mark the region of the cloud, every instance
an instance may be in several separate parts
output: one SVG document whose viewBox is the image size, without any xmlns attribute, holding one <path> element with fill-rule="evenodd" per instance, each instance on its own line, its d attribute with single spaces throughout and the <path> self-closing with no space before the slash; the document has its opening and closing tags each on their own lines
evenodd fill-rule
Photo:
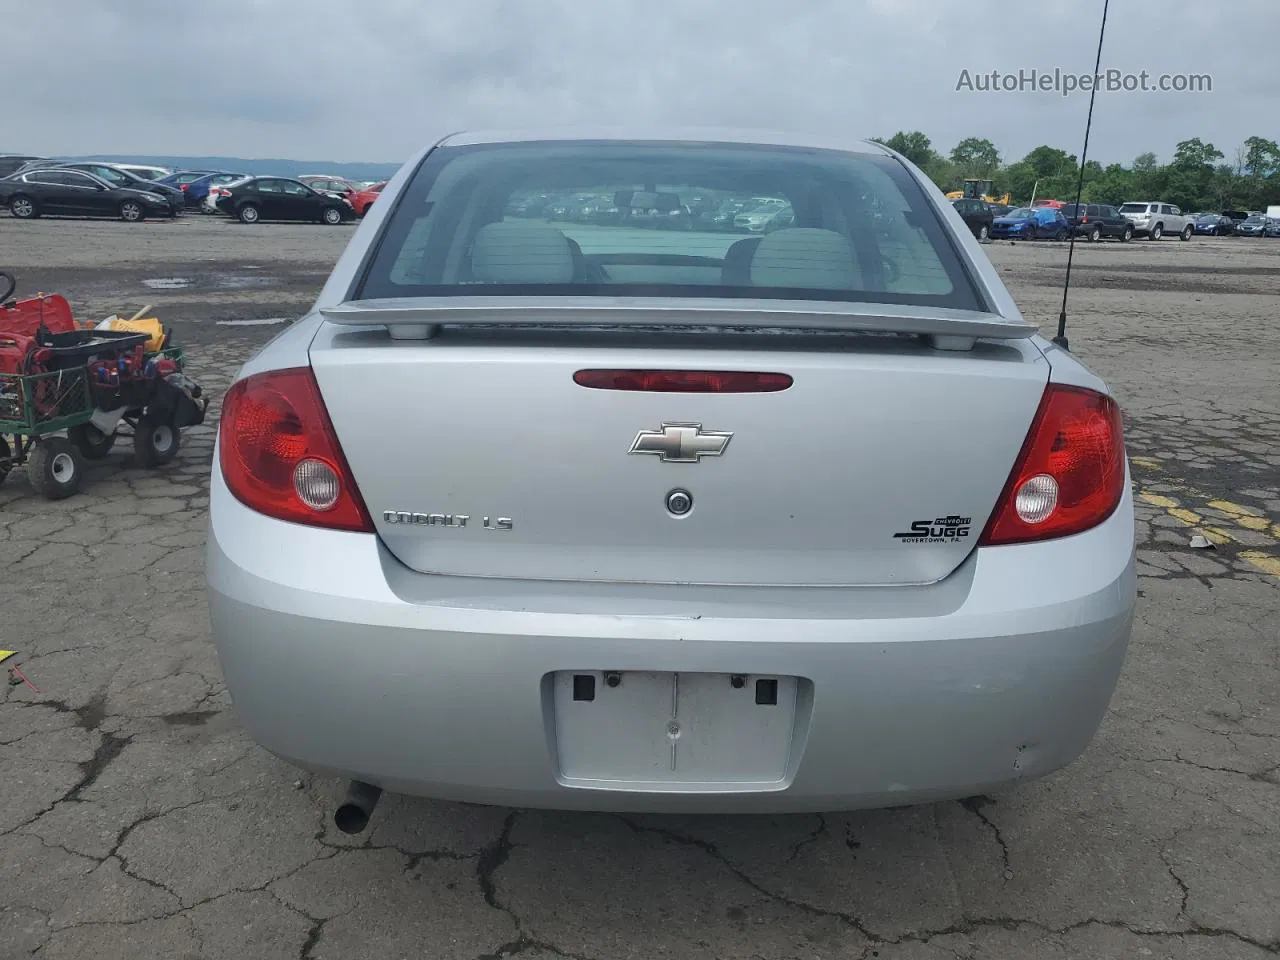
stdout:
<svg viewBox="0 0 1280 960">
<path fill-rule="evenodd" d="M 0 85 L 8 92 L 4 149 L 51 153 L 215 154 L 398 161 L 442 133 L 461 128 L 569 123 L 730 125 L 887 135 L 899 129 L 923 129 L 944 152 L 965 136 L 988 137 L 1013 158 L 1044 141 L 1078 151 L 1088 97 L 1038 93 L 957 93 L 960 71 L 1092 70 L 1101 0 L 811 0 L 788 7 L 775 0 L 467 0 L 461 4 L 415 0 L 223 0 L 214 6 L 158 0 L 61 0 L 17 5 L 6 19 L 6 54 L 0 61 Z M 1199 135 L 1230 153 L 1248 135 L 1276 136 L 1273 118 L 1280 87 L 1264 38 L 1280 34 L 1280 3 L 1270 0 L 1207 4 L 1197 0 L 1113 1 L 1104 68 L 1214 74 L 1212 94 L 1099 94 L 1091 153 L 1101 160 L 1127 160 L 1146 149 L 1168 158 L 1177 140 Z"/>
</svg>

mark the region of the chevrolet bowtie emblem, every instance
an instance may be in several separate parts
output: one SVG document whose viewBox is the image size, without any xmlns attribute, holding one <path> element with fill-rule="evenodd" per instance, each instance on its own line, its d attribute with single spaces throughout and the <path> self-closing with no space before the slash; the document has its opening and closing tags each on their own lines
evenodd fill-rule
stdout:
<svg viewBox="0 0 1280 960">
<path fill-rule="evenodd" d="M 630 454 L 657 454 L 663 462 L 696 463 L 704 456 L 719 456 L 723 454 L 733 436 L 733 432 L 703 432 L 699 423 L 664 423 L 660 430 L 643 430 L 638 433 L 629 451 Z"/>
</svg>

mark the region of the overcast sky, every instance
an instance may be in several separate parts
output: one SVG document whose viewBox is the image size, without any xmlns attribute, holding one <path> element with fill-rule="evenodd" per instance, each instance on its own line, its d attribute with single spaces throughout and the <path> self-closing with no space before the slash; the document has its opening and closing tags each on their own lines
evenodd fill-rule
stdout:
<svg viewBox="0 0 1280 960">
<path fill-rule="evenodd" d="M 658 122 L 824 131 L 839 128 L 860 136 L 887 136 L 900 129 L 923 129 L 943 153 L 966 135 L 992 138 L 1005 158 L 1017 158 L 1044 141 L 1078 153 L 1088 105 L 1086 94 L 956 92 L 960 74 L 1026 69 L 1092 72 L 1101 0 L 599 0 L 191 0 L 0 0 L 5 36 L 0 85 L 6 93 L 0 152 L 204 155 L 399 162 L 438 135 L 456 129 L 533 124 Z M 1137 73 L 1212 73 L 1212 93 L 1101 93 L 1097 99 L 1091 157 L 1123 162 L 1148 149 L 1167 161 L 1177 140 L 1199 135 L 1232 156 L 1246 136 L 1280 137 L 1280 0 L 1112 0 L 1103 65 Z"/>
</svg>

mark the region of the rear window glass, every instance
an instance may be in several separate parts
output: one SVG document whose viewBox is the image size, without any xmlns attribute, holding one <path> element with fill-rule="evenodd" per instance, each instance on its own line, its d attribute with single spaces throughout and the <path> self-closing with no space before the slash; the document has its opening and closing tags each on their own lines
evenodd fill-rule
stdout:
<svg viewBox="0 0 1280 960">
<path fill-rule="evenodd" d="M 810 149 L 710 144 L 607 142 L 528 142 L 439 148 L 431 153 L 397 200 L 355 296 L 364 299 L 457 296 L 608 296 L 797 299 L 925 305 L 978 310 L 983 306 L 945 227 L 920 188 L 895 158 Z"/>
<path fill-rule="evenodd" d="M 1120 209 L 1122 213 L 1146 213 L 1148 205 L 1144 203 L 1124 203 Z"/>
</svg>

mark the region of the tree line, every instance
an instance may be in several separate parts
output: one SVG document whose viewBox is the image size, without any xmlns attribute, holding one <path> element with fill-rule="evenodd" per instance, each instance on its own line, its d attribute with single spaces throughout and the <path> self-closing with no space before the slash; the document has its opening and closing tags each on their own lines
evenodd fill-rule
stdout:
<svg viewBox="0 0 1280 960">
<path fill-rule="evenodd" d="M 1196 137 L 1177 143 L 1171 162 L 1162 165 L 1154 153 L 1142 153 L 1129 164 L 1085 162 L 1083 201 L 1117 205 L 1132 200 L 1161 200 L 1189 211 L 1258 210 L 1280 203 L 1280 144 L 1252 135 L 1228 158 L 1219 148 Z M 1021 159 L 1006 163 L 991 140 L 974 137 L 964 138 L 946 156 L 935 150 L 929 138 L 918 130 L 873 139 L 903 154 L 925 172 L 945 192 L 961 189 L 965 178 L 992 179 L 998 196 L 1009 192 L 1014 203 L 1026 204 L 1039 199 L 1074 200 L 1080 174 L 1077 156 L 1048 145 L 1038 146 Z"/>
</svg>

